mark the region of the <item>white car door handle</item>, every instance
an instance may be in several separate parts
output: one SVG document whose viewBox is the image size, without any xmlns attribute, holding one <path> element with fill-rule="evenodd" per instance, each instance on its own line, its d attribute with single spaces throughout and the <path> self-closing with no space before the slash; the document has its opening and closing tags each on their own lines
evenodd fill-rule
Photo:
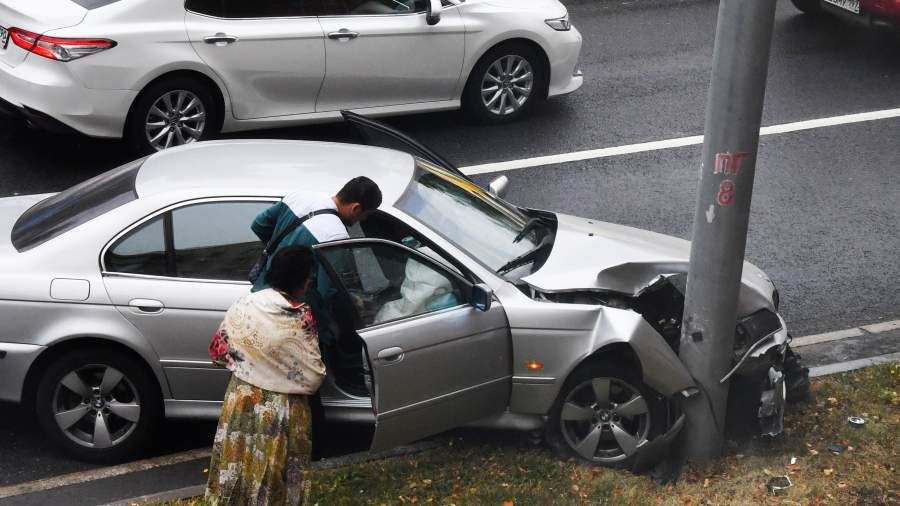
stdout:
<svg viewBox="0 0 900 506">
<path fill-rule="evenodd" d="M 346 39 L 348 40 L 357 38 L 360 34 L 357 32 L 353 32 L 346 29 L 342 29 L 335 32 L 328 33 L 328 38 L 338 40 Z"/>
<path fill-rule="evenodd" d="M 385 349 L 378 352 L 377 357 L 378 359 L 383 360 L 387 362 L 396 362 L 402 359 L 404 355 L 404 349 L 397 347 L 393 347 Z"/>
<path fill-rule="evenodd" d="M 204 38 L 204 42 L 208 44 L 214 44 L 217 46 L 222 47 L 234 43 L 238 41 L 238 37 L 225 34 L 226 33 L 219 32 L 213 36 L 209 36 Z"/>
<path fill-rule="evenodd" d="M 146 314 L 154 314 L 162 312 L 164 305 L 161 301 L 149 299 L 132 299 L 129 303 L 129 307 L 136 312 Z"/>
</svg>

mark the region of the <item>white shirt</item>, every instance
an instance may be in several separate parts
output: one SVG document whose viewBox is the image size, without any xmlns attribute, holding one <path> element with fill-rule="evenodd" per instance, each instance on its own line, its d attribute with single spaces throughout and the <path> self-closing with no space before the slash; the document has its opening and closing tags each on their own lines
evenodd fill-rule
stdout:
<svg viewBox="0 0 900 506">
<path fill-rule="evenodd" d="M 299 219 L 315 211 L 326 209 L 338 210 L 331 197 L 325 193 L 298 191 L 286 196 L 282 201 Z M 309 219 L 303 224 L 312 235 L 318 243 L 348 239 L 349 235 L 345 226 L 338 216 L 327 214 L 322 214 Z"/>
</svg>

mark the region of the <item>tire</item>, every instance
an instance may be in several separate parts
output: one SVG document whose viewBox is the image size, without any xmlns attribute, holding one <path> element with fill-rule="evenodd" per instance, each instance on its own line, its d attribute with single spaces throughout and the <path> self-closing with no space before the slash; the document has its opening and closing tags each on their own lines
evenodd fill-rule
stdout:
<svg viewBox="0 0 900 506">
<path fill-rule="evenodd" d="M 522 43 L 506 43 L 493 48 L 482 57 L 472 70 L 463 94 L 463 110 L 480 123 L 497 124 L 514 121 L 528 115 L 539 101 L 545 96 L 549 70 L 536 50 Z M 483 99 L 482 89 L 493 84 L 498 87 L 499 95 Z M 499 101 L 488 106 L 485 102 L 495 98 Z M 530 68 L 530 84 L 526 86 L 516 86 L 527 83 Z M 499 79 L 502 83 L 491 83 Z M 527 95 L 522 89 L 529 89 Z M 503 113 L 499 112 L 502 104 Z M 515 101 L 509 99 L 514 96 Z"/>
<path fill-rule="evenodd" d="M 550 446 L 562 457 L 574 456 L 590 463 L 616 468 L 631 468 L 637 455 L 633 449 L 647 440 L 651 440 L 665 431 L 665 402 L 656 394 L 642 383 L 635 373 L 618 364 L 603 362 L 589 362 L 575 370 L 566 381 L 556 402 L 550 412 L 545 435 Z M 596 392 L 604 390 L 604 384 L 608 394 L 608 402 L 613 404 L 604 404 Z M 634 416 L 626 416 L 619 410 L 628 405 Z M 592 436 L 597 438 L 596 446 L 591 452 L 590 447 L 594 446 Z M 642 407 L 637 400 L 638 396 L 645 401 Z"/>
<path fill-rule="evenodd" d="M 142 449 L 153 436 L 162 419 L 162 401 L 157 381 L 141 362 L 127 354 L 116 350 L 91 348 L 62 354 L 50 364 L 38 383 L 35 400 L 35 410 L 39 423 L 46 434 L 76 459 L 96 463 L 108 463 L 119 462 Z M 102 432 L 105 426 L 107 438 Z"/>
<path fill-rule="evenodd" d="M 820 14 L 822 10 L 820 0 L 790 0 L 794 6 L 805 14 L 814 15 Z"/>
<path fill-rule="evenodd" d="M 170 147 L 209 139 L 217 135 L 221 125 L 222 112 L 211 90 L 204 83 L 189 77 L 172 77 L 152 84 L 140 94 L 129 114 L 126 126 L 126 140 L 140 154 L 149 154 Z M 164 118 L 153 107 L 170 114 Z M 150 137 L 162 136 L 156 140 Z"/>
</svg>

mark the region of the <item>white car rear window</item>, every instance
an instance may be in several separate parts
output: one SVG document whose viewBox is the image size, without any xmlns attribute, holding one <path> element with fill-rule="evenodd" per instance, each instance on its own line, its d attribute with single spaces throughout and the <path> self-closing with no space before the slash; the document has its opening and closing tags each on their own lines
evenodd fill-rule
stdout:
<svg viewBox="0 0 900 506">
<path fill-rule="evenodd" d="M 34 205 L 19 217 L 11 231 L 11 240 L 14 247 L 21 252 L 35 247 L 59 235 L 137 198 L 134 184 L 139 170 L 146 158 L 143 158 L 104 173 L 61 192 Z"/>
</svg>

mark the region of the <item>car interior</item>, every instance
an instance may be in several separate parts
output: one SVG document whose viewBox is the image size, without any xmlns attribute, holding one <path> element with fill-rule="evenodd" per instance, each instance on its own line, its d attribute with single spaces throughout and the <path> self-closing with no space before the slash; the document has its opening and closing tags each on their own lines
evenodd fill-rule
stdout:
<svg viewBox="0 0 900 506">
<path fill-rule="evenodd" d="M 326 362 L 338 387 L 351 395 L 369 396 L 365 381 L 363 343 L 356 329 L 407 317 L 457 306 L 465 302 L 464 291 L 456 279 L 449 278 L 433 267 L 417 260 L 414 256 L 396 257 L 396 248 L 378 246 L 353 248 L 336 252 L 325 251 L 324 255 L 329 264 L 332 278 L 340 278 L 342 287 L 330 301 L 332 331 L 336 338 L 335 348 L 326 351 Z M 471 280 L 460 265 L 423 236 L 404 223 L 385 213 L 377 211 L 366 220 L 350 228 L 351 238 L 378 238 L 401 244 L 428 256 L 448 270 L 454 271 L 464 278 Z"/>
</svg>

